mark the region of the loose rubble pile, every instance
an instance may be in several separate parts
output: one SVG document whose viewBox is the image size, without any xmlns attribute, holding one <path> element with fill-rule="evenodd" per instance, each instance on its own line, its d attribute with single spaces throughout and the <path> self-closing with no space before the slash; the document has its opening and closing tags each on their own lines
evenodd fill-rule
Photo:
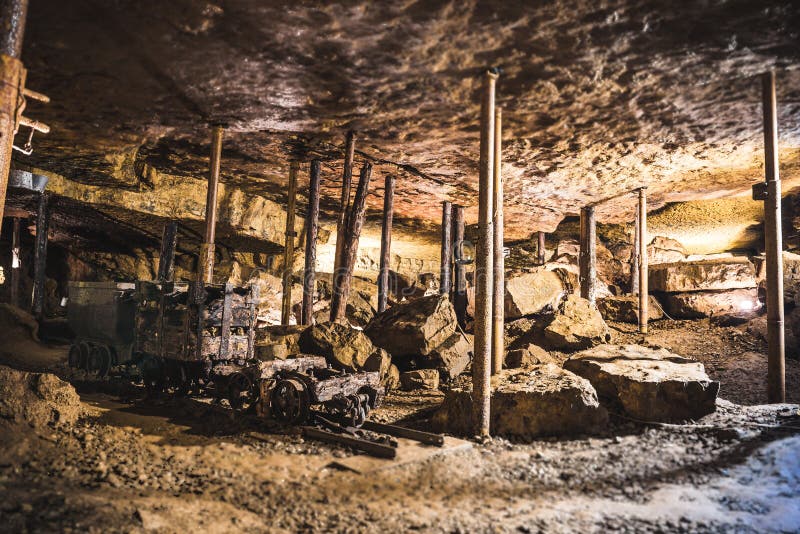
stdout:
<svg viewBox="0 0 800 534">
<path fill-rule="evenodd" d="M 32 373 L 20 371 L 0 365 L 0 421 L 9 421 L 27 424 L 37 429 L 43 429 L 49 426 L 74 424 L 82 412 L 80 399 L 72 385 L 49 373 Z"/>
</svg>

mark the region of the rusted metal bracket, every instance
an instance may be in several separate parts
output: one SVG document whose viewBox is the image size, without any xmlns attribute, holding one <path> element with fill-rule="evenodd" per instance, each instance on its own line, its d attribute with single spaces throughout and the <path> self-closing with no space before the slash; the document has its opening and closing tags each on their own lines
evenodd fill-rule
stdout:
<svg viewBox="0 0 800 534">
<path fill-rule="evenodd" d="M 26 142 L 22 147 L 16 145 L 12 145 L 13 149 L 18 151 L 26 155 L 30 155 L 33 151 L 32 141 L 35 132 L 46 134 L 50 133 L 50 127 L 45 123 L 26 117 L 22 115 L 27 105 L 27 98 L 45 103 L 50 103 L 50 98 L 44 94 L 25 88 L 24 87 L 27 71 L 23 70 L 22 76 L 20 78 L 20 89 L 18 92 L 18 102 L 15 117 L 15 121 L 14 134 L 18 133 L 20 127 L 26 127 L 30 129 Z"/>
</svg>

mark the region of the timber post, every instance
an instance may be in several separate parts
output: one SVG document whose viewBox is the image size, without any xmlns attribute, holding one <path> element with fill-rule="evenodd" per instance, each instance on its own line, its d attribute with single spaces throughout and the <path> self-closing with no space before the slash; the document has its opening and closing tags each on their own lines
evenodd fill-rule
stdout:
<svg viewBox="0 0 800 534">
<path fill-rule="evenodd" d="M 320 205 L 320 161 L 315 159 L 310 163 L 309 182 L 309 203 L 305 222 L 306 236 L 304 264 L 303 291 L 303 297 L 300 323 L 304 325 L 311 325 L 313 321 L 313 307 L 316 282 L 316 243 L 318 232 L 318 225 Z"/>
<path fill-rule="evenodd" d="M 44 312 L 44 305 L 45 295 L 47 254 L 49 223 L 50 212 L 49 207 L 49 199 L 47 193 L 42 193 L 39 198 L 38 210 L 36 224 L 36 229 L 34 259 L 34 280 L 32 300 L 32 314 L 38 319 L 42 319 Z"/>
<path fill-rule="evenodd" d="M 595 210 L 593 206 L 582 207 L 580 213 L 580 241 L 579 264 L 580 292 L 580 296 L 595 304 L 596 296 L 596 223 Z"/>
<path fill-rule="evenodd" d="M 223 127 L 215 124 L 212 129 L 212 139 L 206 208 L 203 243 L 201 245 L 197 276 L 197 282 L 208 284 L 213 283 L 213 274 L 215 258 L 215 244 L 218 188 L 219 184 L 221 151 L 223 135 Z"/>
<path fill-rule="evenodd" d="M 354 157 L 356 134 L 351 130 L 347 132 L 346 138 L 343 169 L 342 184 L 338 217 L 337 218 L 336 237 L 334 257 L 333 284 L 333 291 L 335 292 L 338 285 L 337 278 L 341 276 L 341 260 L 346 239 L 345 234 L 348 214 L 350 209 L 350 200 L 352 185 L 352 173 Z M 334 322 L 333 309 L 331 309 L 331 313 L 330 320 Z"/>
<path fill-rule="evenodd" d="M 296 235 L 295 228 L 295 215 L 296 199 L 297 177 L 299 165 L 298 161 L 291 159 L 289 167 L 289 175 L 287 199 L 287 204 L 283 266 L 282 283 L 281 324 L 288 325 L 290 321 L 291 309 L 292 302 L 291 299 L 292 271 L 294 260 L 295 239 Z"/>
<path fill-rule="evenodd" d="M 174 278 L 174 264 L 177 241 L 177 221 L 170 221 L 164 225 L 159 258 L 158 275 L 158 280 L 164 282 L 171 282 Z"/>
<path fill-rule="evenodd" d="M 465 233 L 464 207 L 459 205 L 453 205 L 453 256 L 454 261 L 453 280 L 452 301 L 459 326 L 463 329 L 466 325 L 467 299 L 466 265 L 463 255 L 463 248 Z"/>
<path fill-rule="evenodd" d="M 646 187 L 642 186 L 638 192 L 638 235 L 639 239 L 638 243 L 639 247 L 638 254 L 638 286 L 639 301 L 638 320 L 639 332 L 646 335 L 648 331 L 649 301 L 648 268 L 648 260 L 646 244 L 647 242 L 647 210 Z"/>
<path fill-rule="evenodd" d="M 441 295 L 449 295 L 452 286 L 451 279 L 452 238 L 452 203 L 445 200 L 442 205 L 441 242 L 440 265 L 440 286 L 439 291 Z"/>
<path fill-rule="evenodd" d="M 383 222 L 381 240 L 380 263 L 378 281 L 378 305 L 377 312 L 381 313 L 386 310 L 388 304 L 389 284 L 389 270 L 391 254 L 391 245 L 393 218 L 393 202 L 395 183 L 395 177 L 388 173 L 385 178 L 383 216 Z"/>
</svg>

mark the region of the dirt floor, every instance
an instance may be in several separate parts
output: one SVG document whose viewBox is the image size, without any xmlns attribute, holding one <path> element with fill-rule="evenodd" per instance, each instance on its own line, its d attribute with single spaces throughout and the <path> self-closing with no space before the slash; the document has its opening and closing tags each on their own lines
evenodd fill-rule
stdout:
<svg viewBox="0 0 800 534">
<path fill-rule="evenodd" d="M 149 399 L 142 389 L 117 381 L 88 381 L 72 376 L 87 412 L 74 427 L 34 429 L 0 421 L 0 530 L 11 532 L 340 532 L 607 532 L 795 532 L 800 530 L 800 416 L 797 405 L 764 406 L 766 362 L 763 345 L 738 327 L 716 327 L 704 321 L 656 322 L 645 341 L 700 360 L 723 386 L 717 412 L 689 425 L 642 424 L 615 416 L 605 435 L 568 440 L 547 439 L 520 445 L 499 438 L 484 444 L 472 442 L 449 453 L 397 466 L 389 461 L 376 461 L 362 473 L 336 466 L 357 456 L 349 450 L 303 439 L 298 433 L 239 417 L 202 399 Z M 442 397 L 441 393 L 393 393 L 373 417 L 384 422 L 401 420 L 420 428 Z M 787 385 L 790 401 L 800 402 L 800 361 L 787 361 Z M 613 324 L 614 342 L 640 342 L 632 325 Z M 68 376 L 63 360 L 53 357 L 46 366 L 39 355 L 38 365 Z M 25 359 L 18 356 L 4 362 L 13 366 Z M 51 350 L 65 358 L 65 350 L 56 347 Z"/>
</svg>

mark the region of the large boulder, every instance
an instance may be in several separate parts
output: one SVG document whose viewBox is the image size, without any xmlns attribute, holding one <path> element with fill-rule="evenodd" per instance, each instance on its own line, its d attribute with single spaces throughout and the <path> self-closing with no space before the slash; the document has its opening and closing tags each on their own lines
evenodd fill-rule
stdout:
<svg viewBox="0 0 800 534">
<path fill-rule="evenodd" d="M 439 373 L 442 381 L 448 381 L 463 373 L 471 361 L 473 356 L 473 337 L 468 334 L 464 334 L 457 332 L 448 338 L 440 345 L 427 355 L 418 357 L 419 365 L 422 367 L 436 369 Z"/>
<path fill-rule="evenodd" d="M 20 423 L 26 423 L 34 428 L 41 429 L 49 426 L 74 424 L 83 412 L 80 399 L 72 385 L 49 373 L 36 373 L 19 371 L 5 366 L 0 366 L 0 420 L 8 420 Z"/>
<path fill-rule="evenodd" d="M 346 325 L 328 322 L 318 324 L 308 328 L 302 333 L 299 339 L 299 349 L 303 353 L 323 356 L 335 368 L 352 371 L 358 371 L 362 370 L 372 354 L 376 351 L 376 348 L 367 336 L 361 331 Z"/>
<path fill-rule="evenodd" d="M 258 328 L 255 332 L 255 354 L 258 359 L 265 361 L 279 359 L 285 359 L 290 356 L 300 352 L 299 341 L 302 332 L 309 327 L 301 325 L 275 325 L 262 328 Z"/>
<path fill-rule="evenodd" d="M 658 264 L 678 262 L 683 261 L 686 255 L 685 250 L 682 244 L 676 240 L 661 236 L 655 236 L 647 247 L 648 262 L 653 265 Z"/>
<path fill-rule="evenodd" d="M 754 266 L 747 258 L 741 257 L 702 260 L 694 262 L 682 262 L 654 265 L 649 268 L 649 285 L 651 291 L 668 292 L 710 291 L 757 287 L 756 275 Z"/>
<path fill-rule="evenodd" d="M 596 306 L 587 300 L 573 294 L 568 296 L 559 307 L 552 320 L 544 329 L 543 334 L 544 348 L 550 350 L 579 350 L 610 341 L 610 334 L 608 328 Z"/>
<path fill-rule="evenodd" d="M 532 343 L 524 347 L 508 350 L 505 352 L 505 368 L 524 368 L 549 363 L 558 363 L 556 359 L 551 356 L 546 350 Z"/>
<path fill-rule="evenodd" d="M 753 316 L 761 307 L 758 297 L 758 290 L 755 288 L 726 291 L 701 291 L 682 293 L 668 293 L 661 296 L 661 300 L 667 313 L 673 318 L 690 319 L 708 317 L 731 316 Z"/>
<path fill-rule="evenodd" d="M 565 292 L 564 285 L 560 276 L 555 272 L 543 268 L 530 272 L 512 273 L 507 276 L 505 283 L 505 317 L 510 320 L 537 313 L 549 308 L 553 309 L 558 305 Z"/>
<path fill-rule="evenodd" d="M 490 416 L 490 434 L 529 440 L 544 436 L 560 436 L 592 434 L 603 430 L 607 424 L 607 411 L 599 404 L 596 392 L 588 381 L 553 364 L 547 364 L 536 367 L 523 369 L 505 369 L 492 377 Z M 447 392 L 443 403 L 433 418 L 433 425 L 439 429 L 455 434 L 468 436 L 473 434 L 471 387 L 469 380 Z"/>
<path fill-rule="evenodd" d="M 713 412 L 720 383 L 710 379 L 701 363 L 680 356 L 663 349 L 654 349 L 636 345 L 601 345 L 574 355 L 564 364 L 564 368 L 589 380 L 602 400 L 610 402 L 618 406 L 630 417 L 646 421 L 679 421 L 698 418 Z"/>
<path fill-rule="evenodd" d="M 603 318 L 607 321 L 622 322 L 638 324 L 639 302 L 639 295 L 623 295 L 619 296 L 609 296 L 597 299 L 597 306 Z M 660 305 L 653 295 L 649 296 L 648 315 L 648 321 L 652 321 L 662 319 L 664 315 Z"/>
<path fill-rule="evenodd" d="M 364 333 L 378 346 L 388 351 L 393 357 L 427 355 L 436 349 L 456 332 L 457 325 L 455 311 L 447 296 L 443 295 L 432 295 L 392 306 L 374 318 L 365 328 Z"/>
<path fill-rule="evenodd" d="M 400 375 L 400 382 L 404 390 L 409 391 L 422 389 L 433 390 L 437 390 L 439 386 L 439 373 L 434 369 L 420 369 L 405 372 Z"/>
</svg>

